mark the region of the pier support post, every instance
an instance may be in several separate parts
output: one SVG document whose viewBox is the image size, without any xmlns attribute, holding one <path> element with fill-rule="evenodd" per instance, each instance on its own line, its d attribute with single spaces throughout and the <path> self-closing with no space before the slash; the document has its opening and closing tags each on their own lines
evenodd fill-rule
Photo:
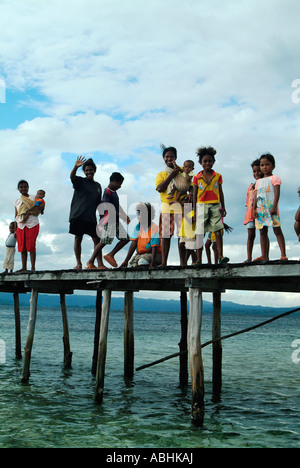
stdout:
<svg viewBox="0 0 300 468">
<path fill-rule="evenodd" d="M 15 293 L 13 294 L 14 302 L 14 306 L 15 326 L 15 351 L 16 359 L 22 359 L 21 344 L 21 329 L 20 310 L 19 294 Z"/>
<path fill-rule="evenodd" d="M 194 424 L 199 427 L 203 425 L 204 415 L 204 373 L 201 346 L 201 335 L 202 315 L 203 309 L 202 292 L 200 288 L 195 288 L 191 287 L 189 290 L 190 304 L 188 331 L 188 349 L 189 357 L 192 392 L 192 412 L 191 417 Z"/>
<path fill-rule="evenodd" d="M 212 344 L 213 350 L 213 373 L 212 377 L 213 385 L 213 396 L 218 399 L 220 396 L 222 384 L 222 344 L 221 340 L 216 342 Z M 221 292 L 213 292 L 213 316 L 212 335 L 212 339 L 216 340 L 221 338 Z"/>
<path fill-rule="evenodd" d="M 102 290 L 97 290 L 96 303 L 96 317 L 95 321 L 94 340 L 94 348 L 92 362 L 92 367 L 91 371 L 92 375 L 96 375 L 97 364 L 98 354 L 99 343 L 100 329 L 101 322 L 102 302 Z"/>
<path fill-rule="evenodd" d="M 124 301 L 124 377 L 129 379 L 133 377 L 134 373 L 134 308 L 133 291 L 126 291 Z"/>
<path fill-rule="evenodd" d="M 63 325 L 63 333 L 64 355 L 64 366 L 66 369 L 71 368 L 72 362 L 72 354 L 70 347 L 69 331 L 67 313 L 66 303 L 65 298 L 65 294 L 60 294 L 60 302 L 62 315 Z"/>
<path fill-rule="evenodd" d="M 181 339 L 179 343 L 179 348 L 180 352 L 179 361 L 180 369 L 179 374 L 179 378 L 180 386 L 185 387 L 188 383 L 188 356 L 186 352 L 187 348 L 187 331 L 188 327 L 187 308 L 187 292 L 181 292 L 180 298 L 181 308 Z"/>
<path fill-rule="evenodd" d="M 102 403 L 103 399 L 104 386 L 105 368 L 106 357 L 107 347 L 107 341 L 108 329 L 109 317 L 111 298 L 111 290 L 104 290 L 103 298 L 102 313 L 100 330 L 99 343 L 97 365 L 96 374 L 96 378 L 95 401 L 98 403 Z"/>
<path fill-rule="evenodd" d="M 35 328 L 37 312 L 38 293 L 38 289 L 32 289 L 31 293 L 30 306 L 30 312 L 27 333 L 27 339 L 24 351 L 24 360 L 23 365 L 22 378 L 21 382 L 24 383 L 28 382 L 30 375 L 30 365 L 31 355 L 34 337 Z"/>
</svg>

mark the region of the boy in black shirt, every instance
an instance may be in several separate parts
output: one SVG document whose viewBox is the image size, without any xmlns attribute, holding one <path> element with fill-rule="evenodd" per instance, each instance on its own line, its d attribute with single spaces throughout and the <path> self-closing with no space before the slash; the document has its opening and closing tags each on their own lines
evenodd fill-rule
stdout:
<svg viewBox="0 0 300 468">
<path fill-rule="evenodd" d="M 112 243 L 115 237 L 119 239 L 118 243 L 110 253 L 104 256 L 104 258 L 112 267 L 117 267 L 118 265 L 114 258 L 117 252 L 121 250 L 130 240 L 128 234 L 120 223 L 120 218 L 128 224 L 130 223 L 130 219 L 119 204 L 119 198 L 116 192 L 121 188 L 124 178 L 120 173 L 114 172 L 110 177 L 110 182 L 108 186 L 104 191 L 100 207 L 101 211 L 100 222 L 98 228 L 100 239 L 100 243 L 95 248 L 93 254 L 87 264 L 87 269 L 96 269 L 94 262 L 97 256 L 98 260 L 98 269 L 107 269 L 102 260 L 102 250 L 104 246 Z"/>
</svg>

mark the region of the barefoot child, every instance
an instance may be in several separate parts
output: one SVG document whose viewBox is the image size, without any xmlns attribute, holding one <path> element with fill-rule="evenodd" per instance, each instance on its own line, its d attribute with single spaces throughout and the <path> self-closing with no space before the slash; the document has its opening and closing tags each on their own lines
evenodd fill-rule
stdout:
<svg viewBox="0 0 300 468">
<path fill-rule="evenodd" d="M 8 271 L 13 272 L 14 266 L 14 260 L 16 248 L 16 232 L 15 234 L 16 229 L 15 222 L 11 222 L 9 225 L 9 232 L 10 232 L 7 238 L 5 243 L 6 249 L 3 266 L 5 270 L 4 273 L 8 273 Z"/>
<path fill-rule="evenodd" d="M 120 218 L 128 224 L 130 223 L 130 218 L 125 213 L 119 203 L 119 198 L 116 191 L 121 188 L 124 178 L 120 173 L 114 172 L 110 177 L 110 182 L 108 186 L 104 191 L 100 207 L 99 207 L 103 214 L 100 217 L 100 225 L 98 225 L 98 229 L 100 237 L 100 243 L 95 248 L 93 254 L 87 263 L 87 269 L 97 269 L 94 265 L 95 258 L 98 258 L 98 269 L 107 269 L 102 260 L 102 249 L 107 245 L 111 244 L 116 236 L 119 240 L 118 243 L 110 253 L 104 256 L 104 258 L 108 263 L 114 267 L 119 266 L 114 258 L 115 254 L 123 248 L 130 240 L 128 234 L 120 223 Z"/>
<path fill-rule="evenodd" d="M 263 178 L 258 180 L 255 187 L 256 195 L 254 210 L 254 214 L 256 221 L 256 228 L 260 230 L 261 257 L 256 258 L 254 261 L 266 261 L 268 258 L 268 227 L 272 226 L 281 252 L 281 260 L 287 261 L 285 246 L 285 240 L 281 228 L 278 205 L 280 194 L 281 179 L 277 176 L 272 174 L 275 167 L 275 159 L 270 153 L 260 156 L 260 169 L 264 176 Z"/>
<path fill-rule="evenodd" d="M 226 216 L 225 204 L 222 186 L 223 181 L 221 174 L 217 173 L 212 169 L 215 162 L 215 158 L 216 150 L 211 147 L 202 147 L 197 150 L 197 154 L 199 158 L 199 162 L 203 168 L 193 179 L 193 200 L 194 210 L 196 214 L 196 238 L 200 236 L 204 237 L 205 232 L 214 232 L 216 236 L 216 241 L 218 256 L 218 264 L 228 263 L 229 257 L 223 257 L 223 250 L 222 229 L 225 229 L 221 218 Z M 201 249 L 197 248 L 197 262 L 201 263 Z"/>
<path fill-rule="evenodd" d="M 35 197 L 28 194 L 29 188 L 28 182 L 24 180 L 20 180 L 18 184 L 18 190 L 21 196 L 14 202 L 15 210 L 15 220 L 17 225 L 16 234 L 18 250 L 21 254 L 22 269 L 17 272 L 27 272 L 27 262 L 28 252 L 30 255 L 31 267 L 31 271 L 35 271 L 36 257 L 36 243 L 39 232 L 39 220 L 37 216 L 31 213 L 24 223 L 21 217 L 24 203 L 26 206 L 29 200 L 34 201 Z"/>
<path fill-rule="evenodd" d="M 247 260 L 243 263 L 247 263 L 252 261 L 252 256 L 254 241 L 256 234 L 254 213 L 255 193 L 255 186 L 256 182 L 249 184 L 246 196 L 246 202 L 245 204 L 246 208 L 246 212 L 244 221 L 244 225 L 246 225 L 248 231 L 247 248 Z M 257 158 L 251 165 L 255 181 L 262 179 L 263 175 L 260 169 L 260 162 Z"/>
<path fill-rule="evenodd" d="M 159 228 L 153 221 L 155 214 L 154 207 L 149 203 L 139 203 L 136 208 L 137 210 L 137 217 L 139 222 L 136 227 L 131 238 L 131 244 L 129 248 L 128 253 L 121 267 L 127 267 L 129 261 L 134 253 L 136 253 L 130 263 L 131 267 L 136 267 L 140 266 L 152 268 L 161 264 L 161 244 L 159 236 Z"/>
<path fill-rule="evenodd" d="M 179 232 L 179 241 L 185 245 L 186 254 L 185 259 L 183 266 L 187 266 L 190 255 L 192 259 L 192 263 L 196 263 L 197 258 L 196 255 L 197 243 L 196 245 L 195 222 L 193 219 L 194 215 L 194 211 L 191 202 L 190 204 L 187 199 L 183 206 L 184 210 L 183 220 Z M 202 246 L 200 244 L 199 248 Z"/>
<path fill-rule="evenodd" d="M 162 145 L 163 152 L 162 156 L 166 165 L 164 170 L 158 173 L 156 179 L 156 191 L 160 194 L 161 204 L 161 210 L 159 222 L 159 228 L 161 240 L 162 256 L 162 261 L 161 266 L 166 266 L 167 264 L 171 243 L 171 239 L 175 233 L 175 224 L 177 236 L 181 226 L 183 215 L 183 209 L 180 202 L 174 203 L 174 196 L 173 200 L 169 198 L 173 185 L 173 179 L 183 170 L 176 163 L 177 155 L 177 151 L 175 147 L 166 147 Z M 178 238 L 178 249 L 181 266 L 185 265 L 185 248 L 183 243 L 180 243 Z"/>
</svg>

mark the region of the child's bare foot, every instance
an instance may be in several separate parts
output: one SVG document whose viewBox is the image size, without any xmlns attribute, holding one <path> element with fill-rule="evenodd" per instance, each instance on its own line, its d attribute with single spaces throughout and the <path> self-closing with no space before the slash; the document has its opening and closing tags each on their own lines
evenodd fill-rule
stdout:
<svg viewBox="0 0 300 468">
<path fill-rule="evenodd" d="M 93 270 L 98 268 L 92 263 L 88 262 L 86 265 L 86 268 L 85 269 L 89 270 Z"/>
<path fill-rule="evenodd" d="M 89 263 L 88 261 L 86 268 L 84 269 L 89 270 L 108 270 L 108 269 L 105 265 L 101 264 L 97 267 L 92 263 Z"/>
</svg>

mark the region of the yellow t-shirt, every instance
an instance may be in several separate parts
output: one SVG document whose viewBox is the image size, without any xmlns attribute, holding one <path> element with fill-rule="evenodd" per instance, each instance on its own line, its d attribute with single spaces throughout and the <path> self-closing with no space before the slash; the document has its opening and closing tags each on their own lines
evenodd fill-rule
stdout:
<svg viewBox="0 0 300 468">
<path fill-rule="evenodd" d="M 171 202 L 175 200 L 177 192 L 170 198 L 171 194 L 170 193 L 169 194 L 167 188 L 165 191 L 160 193 L 161 201 L 162 204 L 161 209 L 161 213 L 173 213 L 177 214 L 178 213 L 182 214 L 182 205 L 179 203 L 175 203 L 171 205 L 170 204 Z M 156 187 L 168 178 L 169 174 L 167 171 L 163 171 L 159 173 L 158 174 L 156 178 Z M 184 195 L 180 196 L 180 200 L 184 198 L 186 196 Z"/>
</svg>

